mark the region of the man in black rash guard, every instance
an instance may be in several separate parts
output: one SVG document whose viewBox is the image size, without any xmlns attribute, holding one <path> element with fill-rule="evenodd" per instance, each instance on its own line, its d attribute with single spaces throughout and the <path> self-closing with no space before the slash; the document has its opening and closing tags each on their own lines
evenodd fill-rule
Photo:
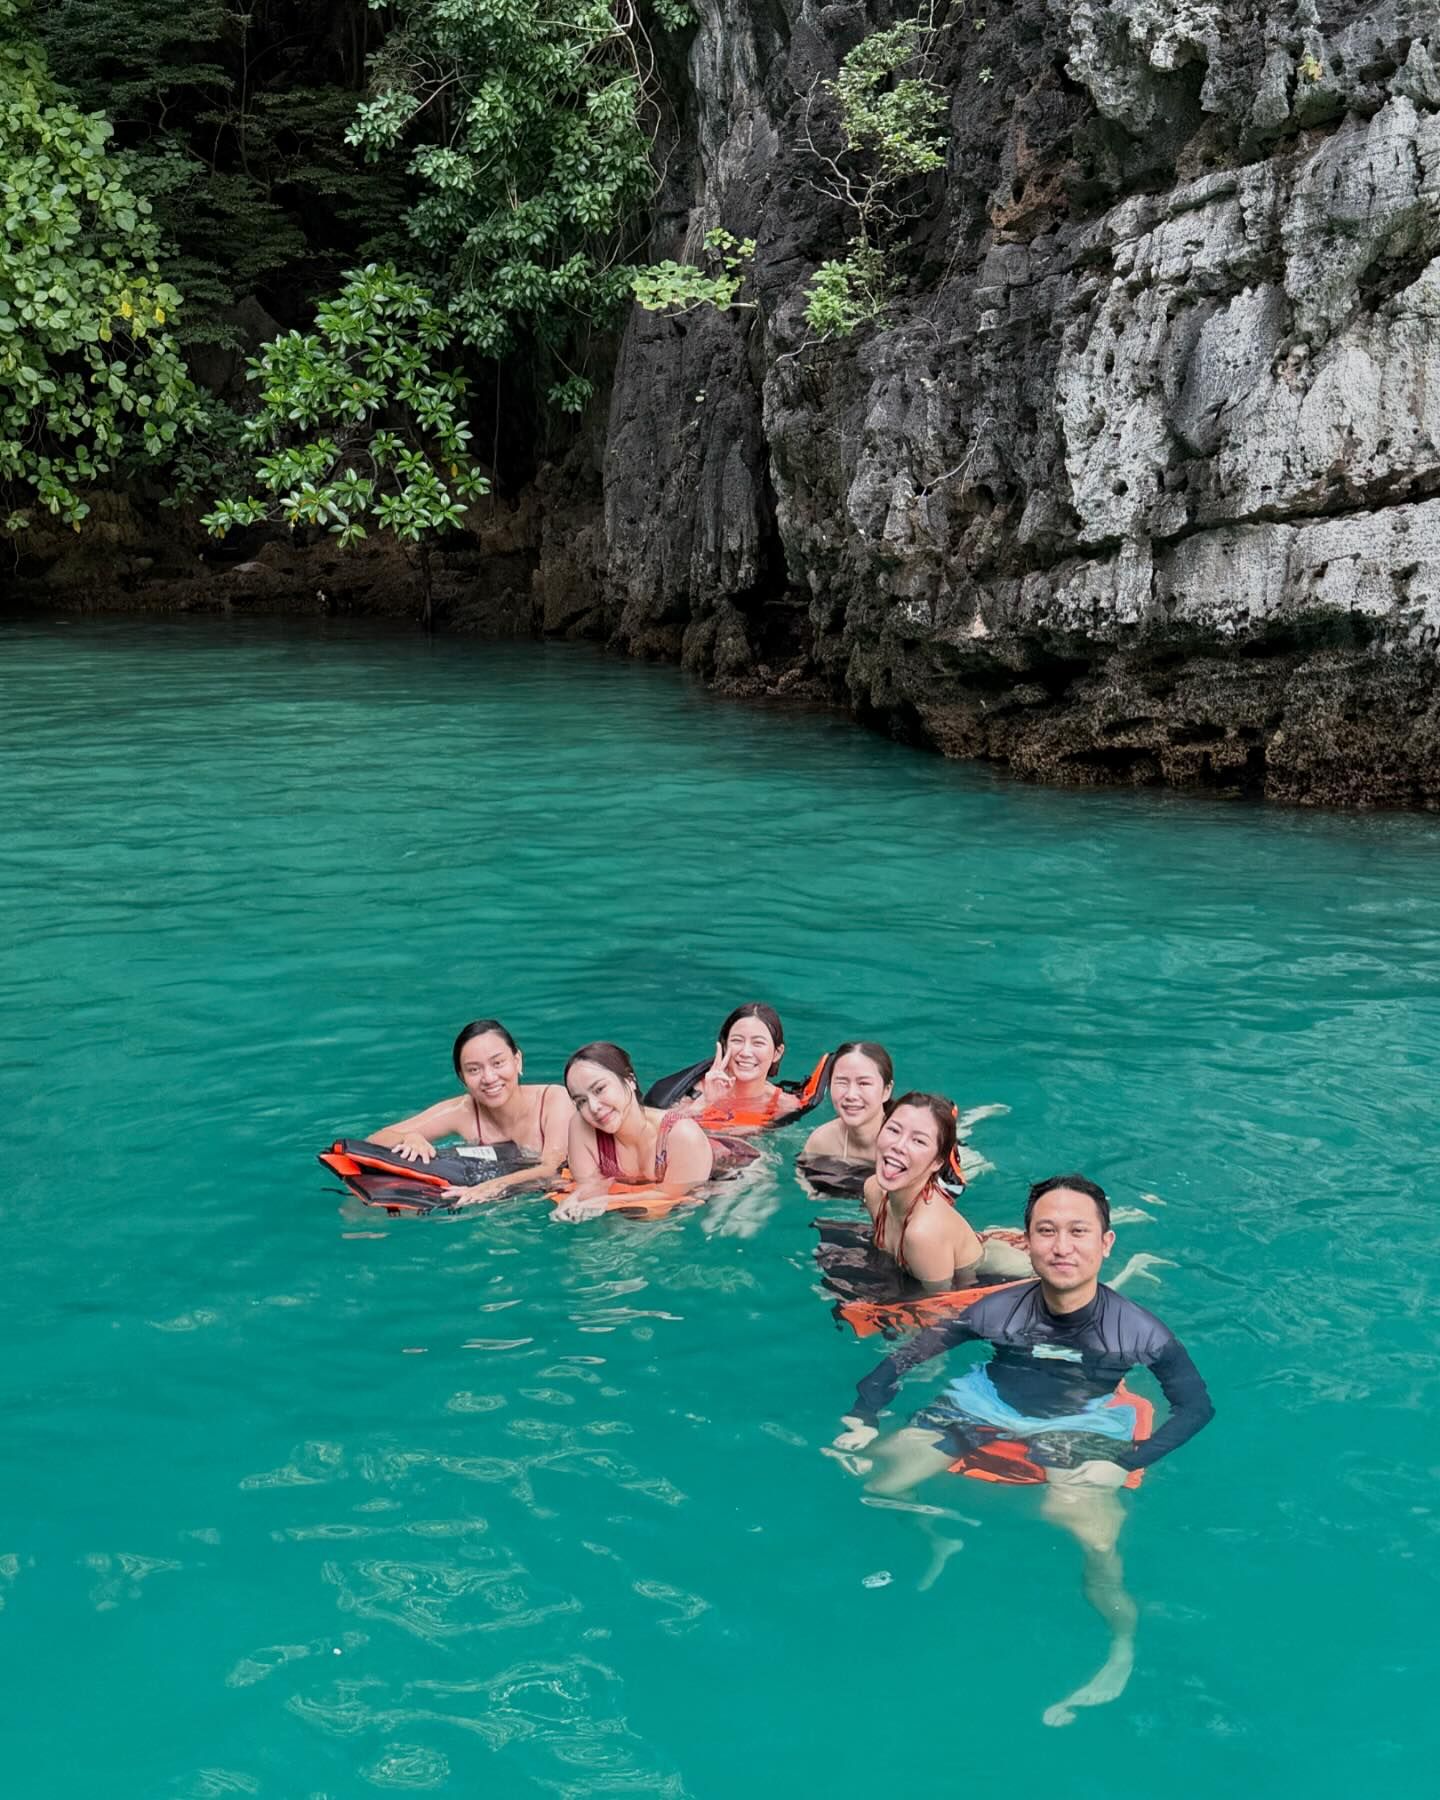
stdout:
<svg viewBox="0 0 1440 1800">
<path fill-rule="evenodd" d="M 997 1289 L 943 1324 L 926 1328 L 859 1383 L 856 1405 L 834 1447 L 844 1453 L 862 1450 L 878 1436 L 878 1415 L 894 1397 L 904 1373 L 953 1347 L 976 1340 L 994 1345 L 993 1359 L 966 1372 L 940 1398 L 876 1447 L 882 1471 L 868 1483 L 871 1493 L 894 1497 L 999 1437 L 1024 1444 L 1025 1459 L 1045 1471 L 1043 1514 L 1076 1537 L 1085 1553 L 1085 1593 L 1111 1629 L 1111 1653 L 1096 1676 L 1043 1715 L 1050 1725 L 1071 1723 L 1076 1706 L 1102 1704 L 1123 1692 L 1132 1667 L 1136 1615 L 1115 1547 L 1124 1516 L 1116 1492 L 1131 1472 L 1149 1466 L 1195 1435 L 1214 1415 L 1205 1384 L 1180 1341 L 1154 1315 L 1098 1282 L 1099 1268 L 1115 1242 L 1104 1190 L 1080 1175 L 1053 1177 L 1032 1187 L 1025 1212 L 1027 1246 L 1038 1280 Z M 1170 1417 L 1152 1437 L 1135 1443 L 1133 1409 L 1114 1402 L 1123 1375 L 1138 1365 L 1152 1369 L 1170 1406 Z M 857 1457 L 850 1466 L 867 1474 L 875 1463 Z"/>
</svg>

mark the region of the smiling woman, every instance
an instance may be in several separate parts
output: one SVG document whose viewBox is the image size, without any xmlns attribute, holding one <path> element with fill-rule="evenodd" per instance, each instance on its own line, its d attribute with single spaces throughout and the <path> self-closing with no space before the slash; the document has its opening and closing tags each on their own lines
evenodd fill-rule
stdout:
<svg viewBox="0 0 1440 1800">
<path fill-rule="evenodd" d="M 894 1066 L 886 1048 L 874 1042 L 854 1041 L 842 1044 L 835 1053 L 828 1092 L 837 1116 L 811 1133 L 800 1154 L 800 1171 L 824 1192 L 858 1193 L 873 1169 L 876 1140 L 885 1119 L 885 1108 L 893 1090 Z"/>
<path fill-rule="evenodd" d="M 864 1201 L 873 1222 L 875 1250 L 889 1256 L 929 1294 L 965 1288 L 975 1278 L 985 1250 L 982 1242 L 940 1187 L 940 1177 L 949 1165 L 957 1137 L 956 1109 L 948 1099 L 938 1095 L 910 1091 L 889 1107 L 876 1139 L 874 1172 L 864 1186 Z"/>
<path fill-rule="evenodd" d="M 626 1183 L 628 1204 L 679 1199 L 711 1176 L 715 1158 L 709 1139 L 695 1120 L 643 1104 L 638 1080 L 628 1054 L 617 1045 L 601 1041 L 581 1046 L 565 1065 L 565 1084 L 574 1110 L 569 1130 L 569 1164 L 576 1186 L 555 1210 L 554 1218 L 568 1224 L 594 1218 L 608 1209 L 612 1182 Z"/>
<path fill-rule="evenodd" d="M 409 1160 L 426 1163 L 436 1156 L 436 1141 L 455 1136 L 483 1146 L 512 1143 L 527 1157 L 527 1169 L 477 1183 L 447 1187 L 442 1197 L 459 1206 L 496 1199 L 517 1185 L 533 1186 L 536 1176 L 557 1172 L 564 1159 L 573 1112 L 570 1098 L 563 1085 L 522 1083 L 523 1058 L 516 1040 L 497 1019 L 483 1019 L 469 1022 L 456 1037 L 451 1057 L 466 1091 L 372 1134 L 370 1142 L 397 1150 Z"/>
<path fill-rule="evenodd" d="M 752 1002 L 736 1007 L 723 1022 L 717 1036 L 714 1058 L 696 1087 L 677 1109 L 694 1114 L 707 1132 L 743 1132 L 771 1124 L 804 1108 L 807 1102 L 774 1082 L 785 1052 L 784 1029 L 777 1011 L 764 1003 Z"/>
</svg>

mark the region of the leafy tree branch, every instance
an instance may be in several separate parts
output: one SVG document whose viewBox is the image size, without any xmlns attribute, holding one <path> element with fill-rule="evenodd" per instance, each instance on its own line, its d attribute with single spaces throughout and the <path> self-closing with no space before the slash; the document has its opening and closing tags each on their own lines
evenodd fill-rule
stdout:
<svg viewBox="0 0 1440 1800">
<path fill-rule="evenodd" d="M 253 483 L 261 492 L 223 498 L 202 522 L 216 536 L 267 520 L 328 531 L 343 546 L 354 545 L 375 529 L 413 547 L 421 581 L 425 623 L 432 618 L 430 550 L 440 533 L 462 525 L 466 503 L 489 492 L 489 480 L 474 467 L 468 451 L 472 433 L 464 411 L 469 386 L 462 370 L 440 366 L 457 341 L 457 330 L 428 287 L 386 264 L 352 271 L 338 295 L 318 308 L 313 332 L 291 332 L 272 341 L 247 365 L 260 390 L 260 408 L 244 428 L 254 456 Z"/>
<path fill-rule="evenodd" d="M 160 276 L 159 240 L 148 202 L 130 189 L 127 163 L 110 149 L 111 127 L 102 116 L 75 108 L 53 80 L 21 0 L 0 0 L 0 422 L 0 491 L 5 503 L 2 530 L 9 535 L 27 528 L 37 505 L 79 530 L 90 509 L 84 493 L 120 467 L 163 461 L 196 425 L 201 410 L 172 335 L 180 294 Z"/>
</svg>

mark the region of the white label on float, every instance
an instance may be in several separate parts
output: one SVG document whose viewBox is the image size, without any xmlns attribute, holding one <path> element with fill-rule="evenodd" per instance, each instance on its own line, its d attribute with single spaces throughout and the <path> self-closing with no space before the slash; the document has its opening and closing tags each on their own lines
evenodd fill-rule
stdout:
<svg viewBox="0 0 1440 1800">
<path fill-rule="evenodd" d="M 479 1162 L 488 1162 L 493 1163 L 498 1161 L 498 1157 L 495 1147 L 488 1145 L 462 1145 L 456 1147 L 455 1155 Z"/>
</svg>

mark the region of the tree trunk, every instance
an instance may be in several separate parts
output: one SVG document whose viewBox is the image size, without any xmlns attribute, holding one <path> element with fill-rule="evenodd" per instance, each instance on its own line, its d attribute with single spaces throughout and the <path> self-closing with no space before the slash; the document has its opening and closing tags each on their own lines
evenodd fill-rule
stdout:
<svg viewBox="0 0 1440 1800">
<path fill-rule="evenodd" d="M 416 547 L 416 555 L 421 582 L 423 609 L 422 620 L 424 629 L 428 632 L 433 631 L 433 582 L 429 544 L 421 540 Z"/>
</svg>

